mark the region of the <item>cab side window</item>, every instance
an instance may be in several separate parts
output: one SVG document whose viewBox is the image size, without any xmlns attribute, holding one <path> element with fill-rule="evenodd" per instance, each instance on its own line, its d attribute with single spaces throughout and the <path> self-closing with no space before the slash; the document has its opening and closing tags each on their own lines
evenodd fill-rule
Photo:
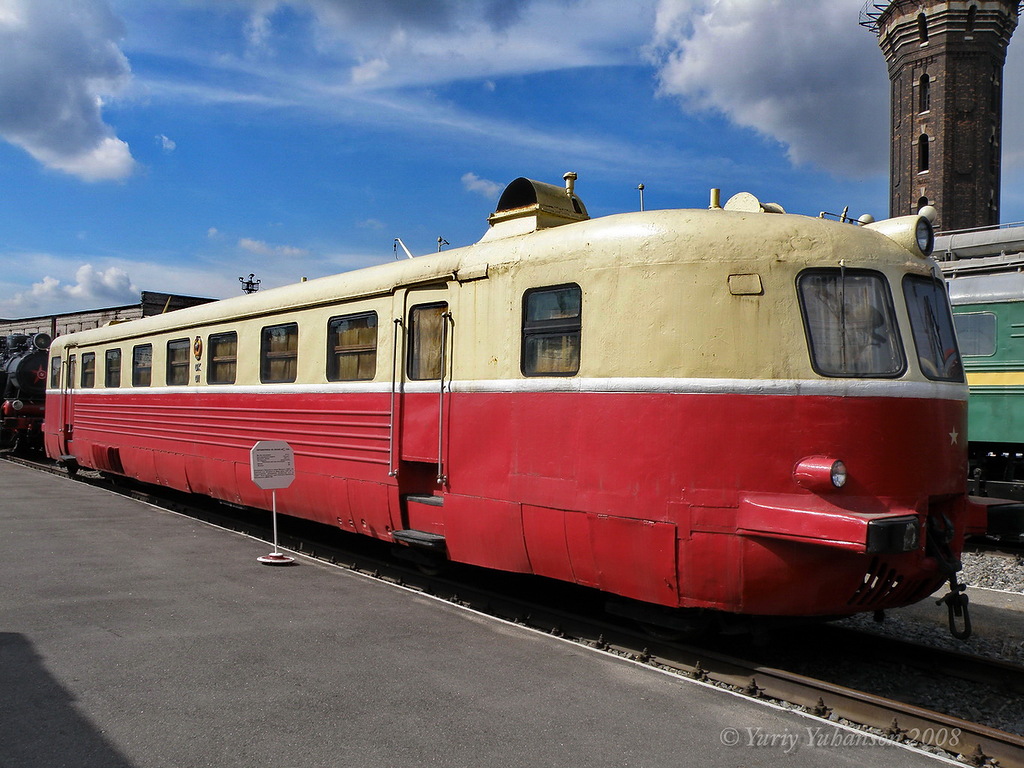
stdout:
<svg viewBox="0 0 1024 768">
<path fill-rule="evenodd" d="M 572 284 L 533 289 L 526 292 L 523 303 L 521 369 L 523 374 L 529 376 L 570 376 L 578 373 L 580 366 L 582 326 L 582 294 L 580 286 Z"/>
</svg>

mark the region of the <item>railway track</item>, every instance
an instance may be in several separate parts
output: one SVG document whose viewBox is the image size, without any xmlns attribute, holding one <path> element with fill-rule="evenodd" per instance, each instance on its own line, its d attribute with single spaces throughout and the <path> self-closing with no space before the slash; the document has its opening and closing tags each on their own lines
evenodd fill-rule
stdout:
<svg viewBox="0 0 1024 768">
<path fill-rule="evenodd" d="M 860 690 L 787 667 L 804 668 L 798 659 L 807 657 L 815 644 L 820 658 L 873 659 L 885 659 L 890 666 L 924 669 L 941 679 L 956 679 L 1005 696 L 1024 695 L 1024 667 L 900 641 L 826 627 L 795 635 L 808 641 L 789 645 L 789 652 L 781 655 L 740 643 L 714 640 L 715 647 L 657 640 L 633 626 L 615 621 L 601 610 L 602 598 L 595 591 L 540 579 L 458 566 L 442 576 L 424 573 L 414 565 L 392 558 L 390 545 L 320 525 L 284 518 L 278 522 L 281 548 L 521 625 L 750 697 L 801 708 L 820 720 L 820 727 L 809 727 L 803 739 L 823 738 L 862 739 L 909 744 L 947 753 L 976 766 L 1024 767 L 1024 737 L 867 690 Z M 246 508 L 237 508 L 164 489 L 110 481 L 97 473 L 81 472 L 76 480 L 111 490 L 163 508 L 270 542 L 270 514 Z M 66 476 L 66 472 L 52 464 L 6 456 L 5 460 Z M 860 727 L 863 731 L 836 731 L 836 724 Z M 730 648 L 752 659 L 721 651 Z"/>
</svg>

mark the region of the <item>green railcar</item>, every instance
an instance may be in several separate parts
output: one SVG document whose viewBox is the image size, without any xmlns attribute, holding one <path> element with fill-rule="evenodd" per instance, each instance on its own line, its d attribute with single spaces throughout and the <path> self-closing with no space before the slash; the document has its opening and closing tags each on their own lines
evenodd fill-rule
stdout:
<svg viewBox="0 0 1024 768">
<path fill-rule="evenodd" d="M 948 282 L 958 340 L 969 385 L 968 432 L 971 482 L 975 493 L 1024 500 L 1024 272 L 1004 272 L 993 274 L 956 276 Z"/>
</svg>

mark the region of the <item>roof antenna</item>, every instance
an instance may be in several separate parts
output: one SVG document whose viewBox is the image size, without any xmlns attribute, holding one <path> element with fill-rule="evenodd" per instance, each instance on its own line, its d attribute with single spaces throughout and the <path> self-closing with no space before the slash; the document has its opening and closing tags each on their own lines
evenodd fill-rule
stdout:
<svg viewBox="0 0 1024 768">
<path fill-rule="evenodd" d="M 396 260 L 398 257 L 398 248 L 400 245 L 408 259 L 414 258 L 413 254 L 409 250 L 401 239 L 396 237 L 394 240 L 393 246 Z"/>
<path fill-rule="evenodd" d="M 442 237 L 438 236 L 437 240 L 438 248 L 438 252 L 441 252 L 443 246 L 451 245 L 450 243 Z"/>
<path fill-rule="evenodd" d="M 641 182 L 637 187 L 639 194 L 640 211 L 642 212 L 645 210 L 644 201 L 644 193 L 645 185 Z"/>
</svg>

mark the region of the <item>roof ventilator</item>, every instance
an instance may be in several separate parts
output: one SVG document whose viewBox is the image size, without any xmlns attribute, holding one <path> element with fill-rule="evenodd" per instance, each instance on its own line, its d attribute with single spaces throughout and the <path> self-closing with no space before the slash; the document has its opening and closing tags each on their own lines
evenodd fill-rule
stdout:
<svg viewBox="0 0 1024 768">
<path fill-rule="evenodd" d="M 589 219 L 589 215 L 582 201 L 574 192 L 574 185 L 578 175 L 573 172 L 564 173 L 565 188 L 521 177 L 511 182 L 502 193 L 495 212 L 488 217 L 490 227 L 480 242 L 519 235 Z"/>
</svg>

